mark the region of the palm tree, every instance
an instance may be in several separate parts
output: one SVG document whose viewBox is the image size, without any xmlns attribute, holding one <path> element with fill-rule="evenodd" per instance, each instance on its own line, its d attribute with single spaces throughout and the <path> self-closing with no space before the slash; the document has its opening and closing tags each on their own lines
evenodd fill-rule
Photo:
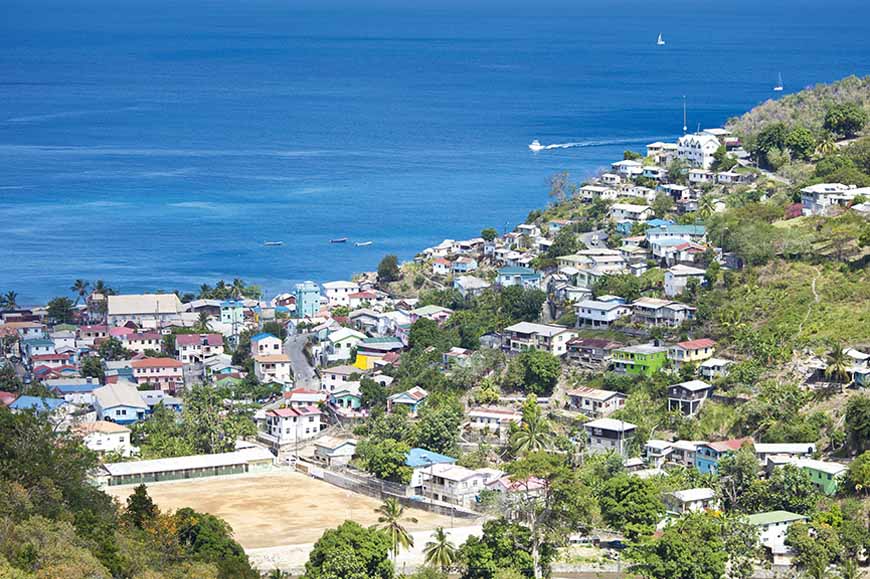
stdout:
<svg viewBox="0 0 870 579">
<path fill-rule="evenodd" d="M 404 527 L 402 524 L 403 519 L 411 523 L 417 523 L 417 519 L 412 517 L 404 517 L 404 507 L 394 498 L 388 498 L 382 505 L 374 511 L 379 514 L 378 521 L 381 525 L 381 529 L 387 532 L 392 546 L 391 549 L 394 561 L 397 556 L 400 549 L 410 549 L 414 544 L 413 538 Z"/>
<path fill-rule="evenodd" d="M 824 137 L 819 142 L 815 150 L 816 155 L 820 157 L 828 156 L 836 151 L 836 141 L 831 133 L 826 133 Z"/>
<path fill-rule="evenodd" d="M 112 288 L 107 285 L 103 280 L 99 279 L 94 282 L 91 289 L 93 293 L 100 294 L 104 296 L 115 295 L 117 292 Z"/>
<path fill-rule="evenodd" d="M 244 281 L 239 278 L 235 278 L 232 283 L 231 288 L 232 296 L 237 299 L 240 299 L 243 295 L 245 287 Z"/>
<path fill-rule="evenodd" d="M 698 211 L 699 216 L 703 219 L 709 218 L 715 211 L 715 200 L 709 195 L 705 195 L 701 197 L 699 202 Z"/>
<path fill-rule="evenodd" d="M 450 542 L 443 528 L 439 526 L 432 535 L 433 539 L 425 545 L 424 552 L 425 562 L 440 569 L 442 573 L 446 573 L 453 565 L 456 559 L 457 554 L 457 550 L 454 544 Z"/>
<path fill-rule="evenodd" d="M 221 279 L 215 286 L 216 299 L 227 299 L 229 296 L 229 288 L 224 280 Z"/>
<path fill-rule="evenodd" d="M 74 304 L 77 306 L 87 293 L 90 285 L 86 280 L 80 279 L 76 279 L 70 290 L 78 295 Z"/>
<path fill-rule="evenodd" d="M 524 417 L 519 429 L 512 436 L 511 443 L 514 453 L 518 455 L 547 449 L 551 446 L 552 434 L 549 422 L 541 414 L 539 408 L 535 407 L 537 411 L 529 413 Z"/>
<path fill-rule="evenodd" d="M 198 319 L 196 325 L 196 330 L 201 333 L 204 333 L 210 331 L 210 327 L 209 316 L 205 311 L 200 311 Z"/>
<path fill-rule="evenodd" d="M 0 297 L 0 309 L 7 310 L 14 310 L 18 307 L 17 300 L 17 293 L 10 290 Z"/>
<path fill-rule="evenodd" d="M 840 343 L 834 345 L 828 357 L 828 363 L 824 371 L 825 377 L 843 383 L 847 383 L 851 381 L 851 373 L 850 375 L 851 366 L 849 358 Z"/>
</svg>

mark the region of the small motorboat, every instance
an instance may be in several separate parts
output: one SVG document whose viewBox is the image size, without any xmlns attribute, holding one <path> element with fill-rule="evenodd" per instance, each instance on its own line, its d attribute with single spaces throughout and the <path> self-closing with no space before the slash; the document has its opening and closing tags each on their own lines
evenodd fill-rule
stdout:
<svg viewBox="0 0 870 579">
<path fill-rule="evenodd" d="M 349 240 L 348 239 L 347 237 L 344 237 L 340 238 L 331 239 L 329 243 L 338 244 L 345 243 Z"/>
<path fill-rule="evenodd" d="M 528 146 L 531 151 L 537 152 L 542 150 L 546 148 L 546 147 L 542 145 L 539 141 L 540 140 L 534 139 Z"/>
<path fill-rule="evenodd" d="M 357 247 L 364 247 L 369 246 L 373 244 L 373 241 L 366 241 L 362 242 L 356 242 L 355 245 Z"/>
<path fill-rule="evenodd" d="M 265 241 L 263 244 L 264 246 L 269 247 L 281 246 L 285 245 L 283 241 Z"/>
<path fill-rule="evenodd" d="M 777 83 L 773 89 L 773 91 L 778 92 L 780 92 L 784 90 L 783 81 L 781 73 L 778 74 L 778 79 Z"/>
</svg>

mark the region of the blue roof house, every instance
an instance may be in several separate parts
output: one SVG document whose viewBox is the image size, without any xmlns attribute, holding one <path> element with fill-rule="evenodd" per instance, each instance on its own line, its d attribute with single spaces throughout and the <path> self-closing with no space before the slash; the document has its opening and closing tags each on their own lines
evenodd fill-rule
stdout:
<svg viewBox="0 0 870 579">
<path fill-rule="evenodd" d="M 24 395 L 19 397 L 8 406 L 12 411 L 19 412 L 33 411 L 38 414 L 51 413 L 66 405 L 66 401 L 62 399 L 37 397 L 33 396 Z"/>
<path fill-rule="evenodd" d="M 649 228 L 656 228 L 673 225 L 675 223 L 671 220 L 658 218 L 648 220 L 645 222 Z"/>
<path fill-rule="evenodd" d="M 424 449 L 415 447 L 410 450 L 406 458 L 405 465 L 411 467 L 413 471 L 412 477 L 410 485 L 418 492 L 422 491 L 423 477 L 423 473 L 434 464 L 454 464 L 457 460 L 456 458 L 434 452 Z"/>
<path fill-rule="evenodd" d="M 102 386 L 98 383 L 74 383 L 58 383 L 52 384 L 49 388 L 52 393 L 59 395 L 65 400 L 71 403 L 78 404 L 92 404 L 93 400 L 93 390 Z"/>
</svg>

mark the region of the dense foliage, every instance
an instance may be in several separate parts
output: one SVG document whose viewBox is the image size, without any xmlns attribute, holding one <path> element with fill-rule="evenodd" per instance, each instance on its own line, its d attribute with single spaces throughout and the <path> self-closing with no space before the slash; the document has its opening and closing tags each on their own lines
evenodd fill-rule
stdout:
<svg viewBox="0 0 870 579">
<path fill-rule="evenodd" d="M 143 486 L 135 491 L 126 509 L 119 509 L 109 497 L 90 483 L 87 475 L 97 465 L 95 455 L 84 447 L 78 439 L 55 432 L 49 422 L 29 413 L 15 415 L 0 407 L 0 529 L 0 576 L 21 579 L 102 579 L 117 578 L 182 579 L 189 577 L 208 579 L 254 579 L 259 576 L 251 567 L 242 549 L 232 538 L 231 529 L 219 518 L 185 509 L 172 513 L 162 513 L 151 503 Z"/>
</svg>

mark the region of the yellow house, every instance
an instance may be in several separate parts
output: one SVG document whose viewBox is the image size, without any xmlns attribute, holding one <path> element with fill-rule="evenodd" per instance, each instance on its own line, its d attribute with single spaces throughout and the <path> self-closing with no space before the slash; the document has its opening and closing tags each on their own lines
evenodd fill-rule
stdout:
<svg viewBox="0 0 870 579">
<path fill-rule="evenodd" d="M 712 357 L 714 353 L 716 343 L 712 339 L 701 339 L 679 342 L 670 348 L 668 357 L 678 368 L 681 364 L 692 363 L 699 363 Z"/>
<path fill-rule="evenodd" d="M 353 366 L 362 370 L 367 370 L 371 369 L 374 365 L 375 357 L 369 356 L 362 354 L 357 353 L 355 362 L 354 362 Z"/>
</svg>

